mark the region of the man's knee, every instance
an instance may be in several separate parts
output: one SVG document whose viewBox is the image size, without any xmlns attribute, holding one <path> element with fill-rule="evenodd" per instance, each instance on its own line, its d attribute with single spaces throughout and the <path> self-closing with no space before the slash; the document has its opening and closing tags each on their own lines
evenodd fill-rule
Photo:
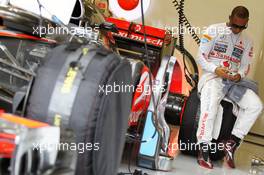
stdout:
<svg viewBox="0 0 264 175">
<path fill-rule="evenodd" d="M 263 109 L 263 104 L 259 99 L 259 101 L 256 106 L 256 110 L 260 113 L 262 113 Z"/>
<path fill-rule="evenodd" d="M 248 110 L 255 113 L 259 113 L 260 114 L 263 110 L 263 104 L 259 96 L 253 91 L 249 89 L 248 89 L 244 95 L 243 99 L 241 101 L 241 105 L 243 106 L 240 106 L 246 110 Z"/>
<path fill-rule="evenodd" d="M 263 109 L 263 104 L 259 97 L 257 98 L 253 101 L 248 103 L 250 109 L 257 113 L 260 113 L 258 114 L 262 113 Z"/>
</svg>

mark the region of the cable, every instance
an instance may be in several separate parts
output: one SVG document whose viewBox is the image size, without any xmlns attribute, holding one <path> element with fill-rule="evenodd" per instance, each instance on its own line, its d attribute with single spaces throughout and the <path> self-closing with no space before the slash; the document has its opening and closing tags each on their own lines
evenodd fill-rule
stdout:
<svg viewBox="0 0 264 175">
<path fill-rule="evenodd" d="M 151 60 L 149 58 L 149 54 L 147 44 L 147 40 L 145 26 L 144 8 L 143 4 L 143 0 L 141 0 L 141 16 L 142 24 L 144 39 L 144 43 L 146 58 L 147 65 L 151 70 L 151 66 L 150 64 Z M 157 105 L 159 104 L 156 104 L 155 98 L 154 94 L 152 90 L 152 85 L 153 81 L 151 73 L 149 71 L 150 81 L 151 95 L 151 99 L 153 102 L 154 109 L 153 114 L 156 118 L 157 116 Z M 152 137 L 152 140 L 155 136 L 157 131 L 157 129 L 156 129 Z"/>
<path fill-rule="evenodd" d="M 180 3 L 178 12 L 179 14 L 179 25 L 178 23 L 179 29 L 179 45 L 181 53 L 183 53 L 184 56 L 184 32 L 183 34 L 184 30 L 184 24 L 183 26 L 184 19 L 183 6 L 184 8 L 183 4 L 184 6 L 183 2 L 185 2 L 181 0 Z"/>
<path fill-rule="evenodd" d="M 185 49 L 184 54 L 185 52 L 185 61 L 187 57 L 188 59 L 191 63 L 193 67 L 194 71 L 194 76 L 192 73 L 193 77 L 193 81 L 194 79 L 196 84 L 197 84 L 199 79 L 199 70 L 194 57 L 193 57 L 189 51 L 184 48 Z M 175 48 L 179 51 L 180 51 L 180 49 L 179 45 L 175 44 Z"/>
<path fill-rule="evenodd" d="M 192 37 L 199 46 L 200 42 L 200 39 L 194 30 L 184 13 L 184 0 L 180 0 L 180 3 L 176 0 L 173 1 L 175 7 L 178 12 L 179 16 L 179 51 L 181 52 L 183 57 L 184 71 L 185 76 L 186 80 L 192 87 L 196 87 L 198 84 L 198 75 L 196 72 L 194 76 L 192 73 L 191 73 L 186 65 L 186 57 L 185 59 L 186 54 L 186 50 L 184 46 L 184 27 L 185 25 L 190 32 Z"/>
<path fill-rule="evenodd" d="M 142 20 L 142 24 L 144 39 L 144 43 L 146 59 L 145 59 L 147 63 L 146 63 L 149 68 L 151 68 L 150 61 L 148 56 L 149 56 L 148 52 L 148 48 L 146 39 L 145 22 L 144 17 L 143 4 L 143 0 L 141 0 L 141 12 Z M 150 81 L 149 85 L 150 83 L 151 94 L 151 98 L 153 101 L 154 108 L 153 115 L 156 115 L 157 114 L 156 110 L 157 112 L 157 104 L 155 104 L 155 98 L 154 94 L 152 90 L 152 84 L 153 80 L 152 77 L 151 72 L 147 72 L 149 73 Z M 155 131 L 151 137 L 149 139 L 141 141 L 140 138 L 130 138 L 132 137 L 128 138 L 132 141 L 140 143 L 144 143 L 148 142 L 153 139 L 156 135 L 157 134 L 157 130 L 155 130 Z M 146 102 L 143 104 L 145 105 L 144 108 L 146 107 Z"/>
<path fill-rule="evenodd" d="M 144 38 L 144 43 L 146 59 L 146 63 L 149 68 L 150 69 L 151 69 L 151 65 L 150 63 L 148 50 L 147 41 L 145 26 L 145 20 L 144 13 L 143 0 L 141 0 L 141 14 L 142 26 Z M 149 75 L 151 95 L 151 98 L 153 101 L 154 108 L 153 115 L 157 115 L 157 105 L 155 101 L 155 97 L 153 92 L 152 89 L 152 85 L 153 81 L 151 73 L 151 71 L 148 72 Z M 142 174 L 142 171 L 138 171 L 137 168 L 133 174 L 131 171 L 131 167 L 130 169 L 131 163 L 131 158 L 132 156 L 129 157 L 128 168 L 129 173 L 118 173 L 119 175 L 132 174 L 130 175 L 137 174 Z M 130 138 L 132 141 L 140 143 L 144 143 L 149 141 L 155 137 L 157 133 L 157 130 L 155 130 L 152 137 L 146 140 L 141 141 L 140 138 L 136 138 L 134 139 Z M 146 105 L 146 103 L 143 104 Z M 143 173 L 146 174 L 148 173 Z M 132 151 L 131 152 L 132 154 Z"/>
<path fill-rule="evenodd" d="M 179 19 L 180 17 L 179 21 L 181 21 L 181 23 L 185 25 L 190 32 L 192 37 L 196 42 L 199 46 L 200 42 L 200 38 L 199 37 L 195 32 L 195 31 L 189 21 L 184 13 L 184 2 L 185 4 L 184 0 L 180 0 L 180 4 L 177 0 L 175 0 L 172 2 L 176 8 L 176 10 L 177 10 L 179 14 Z"/>
<path fill-rule="evenodd" d="M 176 2 L 176 6 L 178 6 L 179 21 L 179 25 L 178 23 L 179 29 L 179 49 L 182 54 L 183 58 L 184 70 L 185 77 L 188 83 L 192 86 L 193 86 L 193 83 L 192 83 L 190 75 L 191 75 L 191 74 L 186 65 L 185 55 L 184 38 L 184 22 L 186 18 L 184 14 L 184 0 L 180 0 L 180 5 L 177 1 L 173 1 Z"/>
<path fill-rule="evenodd" d="M 144 42 L 145 52 L 147 65 L 149 68 L 150 70 L 151 68 L 151 63 L 150 65 L 149 55 L 147 43 L 146 33 L 145 26 L 144 8 L 143 4 L 143 0 L 141 0 L 141 14 L 142 26 L 143 30 Z M 152 90 L 152 85 L 153 81 L 151 73 L 149 71 L 150 82 L 151 94 L 151 98 L 153 101 L 154 109 L 154 113 L 152 114 L 156 115 L 157 114 L 156 111 L 157 104 L 155 104 L 155 98 L 154 94 Z"/>
</svg>

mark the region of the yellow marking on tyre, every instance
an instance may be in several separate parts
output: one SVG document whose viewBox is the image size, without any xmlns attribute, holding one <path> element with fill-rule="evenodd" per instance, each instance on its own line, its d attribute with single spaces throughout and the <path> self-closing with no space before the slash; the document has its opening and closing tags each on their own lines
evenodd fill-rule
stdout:
<svg viewBox="0 0 264 175">
<path fill-rule="evenodd" d="M 61 119 L 62 119 L 61 115 L 57 114 L 54 116 L 54 125 L 56 126 L 60 126 L 61 124 Z"/>
<path fill-rule="evenodd" d="M 73 83 L 77 75 L 78 68 L 69 68 L 69 70 L 68 71 L 62 87 L 61 89 L 61 93 L 65 94 L 70 93 L 72 89 Z"/>
<path fill-rule="evenodd" d="M 89 52 L 89 48 L 83 48 L 83 55 L 85 55 Z"/>
</svg>

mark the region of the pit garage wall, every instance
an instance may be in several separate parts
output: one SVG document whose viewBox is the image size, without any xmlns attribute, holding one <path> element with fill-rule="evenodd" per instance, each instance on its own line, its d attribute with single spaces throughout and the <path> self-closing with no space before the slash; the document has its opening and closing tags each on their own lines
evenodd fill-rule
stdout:
<svg viewBox="0 0 264 175">
<path fill-rule="evenodd" d="M 264 0 L 197 0 L 185 0 L 185 13 L 192 25 L 196 27 L 201 27 L 207 26 L 211 24 L 224 22 L 228 21 L 228 17 L 234 7 L 238 5 L 243 5 L 247 7 L 250 11 L 250 20 L 248 29 L 245 31 L 251 36 L 254 41 L 255 45 L 255 56 L 249 77 L 250 77 L 259 82 L 260 96 L 264 102 L 264 81 L 263 77 L 264 73 L 264 62 L 263 64 L 264 56 L 264 21 L 263 23 L 264 11 L 263 9 L 264 5 Z M 146 20 L 146 24 L 161 28 L 178 26 L 178 14 L 174 7 L 172 3 L 173 0 L 151 0 L 151 5 L 149 9 L 145 15 Z M 264 136 L 264 113 L 256 123 L 251 132 Z M 190 36 L 186 36 L 185 43 L 186 48 L 195 56 L 197 51 L 197 46 Z M 261 139 L 263 143 L 264 146 L 264 139 Z M 141 22 L 138 19 L 137 22 Z"/>
</svg>

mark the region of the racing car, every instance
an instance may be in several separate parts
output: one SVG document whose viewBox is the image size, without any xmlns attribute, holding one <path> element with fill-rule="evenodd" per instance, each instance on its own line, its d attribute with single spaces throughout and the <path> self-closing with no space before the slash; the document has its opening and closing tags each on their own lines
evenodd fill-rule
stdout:
<svg viewBox="0 0 264 175">
<path fill-rule="evenodd" d="M 59 166 L 65 161 L 73 167 L 68 174 L 116 174 L 122 155 L 125 139 L 140 143 L 137 162 L 139 166 L 152 169 L 169 171 L 175 155 L 170 147 L 168 147 L 176 142 L 170 125 L 180 125 L 180 132 L 179 141 L 195 143 L 195 134 L 198 115 L 199 103 L 195 86 L 192 90 L 189 97 L 182 93 L 183 73 L 177 58 L 173 56 L 176 47 L 176 38 L 172 38 L 169 31 L 112 18 L 105 19 L 108 23 L 102 22 L 101 29 L 105 34 L 110 43 L 110 49 L 105 48 L 98 40 L 98 35 L 94 31 L 85 37 L 75 36 L 49 36 L 41 37 L 32 33 L 32 26 L 39 26 L 41 21 L 43 26 L 62 26 L 61 22 L 54 16 L 54 20 L 49 20 L 13 6 L 7 5 L 0 8 L 0 14 L 2 22 L 1 37 L 0 67 L 1 79 L 1 106 L 6 112 L 16 114 L 22 117 L 55 126 L 60 128 L 60 142 L 66 139 L 79 144 L 100 144 L 99 150 L 92 149 L 76 156 L 76 161 L 74 161 L 74 153 L 70 156 L 73 160 L 58 156 L 56 161 L 44 169 L 37 168 L 37 174 L 62 168 L 65 174 L 65 166 Z M 11 158 L 11 164 L 3 160 L 5 166 L 21 166 L 13 161 L 18 155 L 14 148 L 10 150 L 8 158 Z M 108 94 L 109 87 L 133 87 L 125 92 L 114 92 L 113 88 Z M 188 52 L 191 63 L 194 68 L 194 74 L 198 74 L 198 68 L 192 57 Z M 222 127 L 223 132 L 216 142 L 227 136 L 229 131 Z M 224 124 L 226 119 L 236 119 L 232 117 L 223 117 L 223 126 L 231 128 L 232 123 Z M 187 150 L 183 153 L 195 155 L 196 150 Z M 12 138 L 20 137 L 21 132 L 13 132 Z M 23 165 L 21 171 L 31 172 L 31 169 L 23 169 L 27 165 Z M 16 148 L 20 148 L 23 142 L 16 142 Z M 231 115 L 230 110 L 224 112 L 224 116 Z M 4 134 L 10 135 L 10 130 L 4 129 Z M 41 152 L 40 154 L 49 156 L 50 152 Z M 217 159 L 221 158 L 221 153 L 217 152 Z M 22 174 L 12 170 L 11 174 Z M 44 164 L 36 163 L 39 168 Z M 54 150 L 54 154 L 62 155 Z M 15 125 L 24 125 L 23 122 Z M 9 167 L 4 169 L 10 171 Z M 35 137 L 42 137 L 40 134 Z"/>
</svg>

